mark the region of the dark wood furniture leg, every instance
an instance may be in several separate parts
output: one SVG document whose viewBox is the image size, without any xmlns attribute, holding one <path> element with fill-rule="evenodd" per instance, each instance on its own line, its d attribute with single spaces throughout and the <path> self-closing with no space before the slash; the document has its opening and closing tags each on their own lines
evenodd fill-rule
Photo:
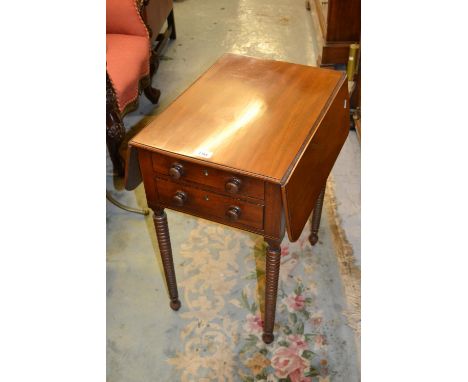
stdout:
<svg viewBox="0 0 468 382">
<path fill-rule="evenodd" d="M 145 95 L 151 103 L 156 104 L 158 103 L 161 93 L 162 92 L 158 89 L 154 88 L 150 85 L 144 89 L 144 93 Z"/>
<path fill-rule="evenodd" d="M 175 22 L 174 13 L 173 9 L 172 9 L 167 19 L 168 23 L 168 25 L 171 29 L 170 39 L 174 40 L 175 38 L 176 40 L 176 31 Z"/>
<path fill-rule="evenodd" d="M 120 114 L 118 110 L 116 96 L 109 76 L 106 70 L 106 142 L 109 154 L 113 165 L 114 171 L 119 177 L 123 177 L 125 172 L 124 163 L 123 159 L 120 155 L 119 150 L 123 142 L 125 135 L 125 128 Z"/>
<path fill-rule="evenodd" d="M 160 59 L 158 55 L 153 51 L 152 51 L 150 59 L 150 77 L 152 78 L 153 76 L 157 71 L 159 67 L 160 63 Z"/>
<path fill-rule="evenodd" d="M 157 71 L 159 66 L 160 60 L 161 55 L 163 50 L 167 44 L 169 39 L 176 40 L 176 32 L 175 25 L 174 12 L 172 9 L 167 18 L 168 27 L 164 33 L 160 33 L 156 38 L 156 46 L 152 49 L 151 53 L 150 62 L 150 81 L 148 85 L 144 89 L 144 94 L 153 104 L 157 104 L 161 94 L 161 90 L 151 87 L 151 80 L 154 75 Z"/>
<path fill-rule="evenodd" d="M 326 186 L 326 184 L 325 184 L 322 189 L 317 199 L 313 212 L 312 219 L 311 232 L 309 238 L 311 245 L 315 245 L 318 241 L 318 234 L 320 223 L 321 217 L 324 198 Z"/>
<path fill-rule="evenodd" d="M 165 276 L 170 298 L 170 307 L 175 311 L 179 310 L 181 304 L 178 295 L 177 284 L 173 260 L 170 238 L 167 220 L 167 216 L 163 208 L 155 208 L 153 218 L 159 247 L 164 269 Z"/>
<path fill-rule="evenodd" d="M 106 142 L 110 158 L 112 162 L 114 171 L 118 177 L 123 177 L 125 172 L 123 160 L 119 152 L 121 146 L 125 136 L 125 128 L 123 123 L 120 117 L 116 113 L 112 111 L 108 111 L 106 118 Z"/>
<path fill-rule="evenodd" d="M 153 51 L 151 52 L 150 63 L 150 73 L 148 85 L 144 87 L 144 93 L 148 100 L 154 104 L 157 104 L 159 100 L 161 94 L 160 90 L 152 87 L 152 79 L 159 66 L 159 58 L 156 53 Z"/>
<path fill-rule="evenodd" d="M 268 245 L 266 252 L 266 276 L 265 299 L 265 310 L 264 329 L 262 337 L 264 343 L 269 344 L 274 340 L 273 331 L 274 327 L 276 307 L 278 283 L 281 253 L 280 242 L 265 239 Z"/>
</svg>

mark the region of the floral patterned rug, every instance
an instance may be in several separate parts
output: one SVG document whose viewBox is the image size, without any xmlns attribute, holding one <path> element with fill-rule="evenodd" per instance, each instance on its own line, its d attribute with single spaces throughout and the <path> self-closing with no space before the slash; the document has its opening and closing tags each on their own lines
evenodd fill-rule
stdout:
<svg viewBox="0 0 468 382">
<path fill-rule="evenodd" d="M 151 219 L 124 212 L 108 205 L 107 304 L 107 357 L 108 381 L 180 381 L 184 382 L 233 381 L 251 382 L 258 381 L 299 382 L 360 381 L 359 330 L 360 272 L 352 263 L 352 254 L 338 226 L 334 207 L 333 186 L 330 182 L 326 196 L 318 244 L 312 248 L 307 239 L 309 229 L 308 225 L 297 242 L 283 241 L 274 343 L 266 345 L 261 341 L 264 291 L 265 246 L 262 237 L 168 210 L 168 216 L 182 308 L 177 313 L 170 310 Z M 127 194 L 130 203 L 144 203 L 143 190 L 138 189 L 135 201 Z"/>
</svg>

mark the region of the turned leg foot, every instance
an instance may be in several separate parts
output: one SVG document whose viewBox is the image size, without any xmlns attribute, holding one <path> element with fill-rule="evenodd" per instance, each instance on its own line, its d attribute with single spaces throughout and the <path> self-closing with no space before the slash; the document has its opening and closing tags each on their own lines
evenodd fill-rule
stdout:
<svg viewBox="0 0 468 382">
<path fill-rule="evenodd" d="M 318 241 L 318 235 L 315 233 L 311 233 L 309 237 L 309 242 L 310 240 L 311 245 L 315 245 Z"/>
<path fill-rule="evenodd" d="M 174 311 L 178 311 L 180 309 L 181 305 L 181 304 L 180 300 L 176 299 L 178 300 L 172 301 L 170 302 L 170 306 Z"/>
<path fill-rule="evenodd" d="M 159 247 L 165 275 L 166 283 L 168 288 L 170 299 L 170 307 L 176 311 L 180 309 L 181 304 L 178 295 L 177 284 L 173 260 L 170 238 L 167 220 L 167 216 L 163 208 L 156 208 L 153 217 Z"/>
<path fill-rule="evenodd" d="M 265 344 L 269 344 L 273 342 L 274 338 L 274 335 L 270 333 L 263 333 L 262 335 L 262 339 Z"/>
<path fill-rule="evenodd" d="M 266 276 L 265 299 L 265 308 L 264 331 L 262 337 L 264 343 L 269 344 L 274 340 L 273 331 L 274 327 L 276 307 L 278 283 L 280 265 L 281 251 L 279 242 L 275 241 L 266 240 L 268 245 L 266 252 Z"/>
<path fill-rule="evenodd" d="M 325 187 L 324 185 L 317 199 L 314 209 L 312 217 L 311 232 L 309 238 L 311 245 L 315 245 L 318 241 L 318 234 L 320 223 L 325 192 L 326 185 Z"/>
</svg>

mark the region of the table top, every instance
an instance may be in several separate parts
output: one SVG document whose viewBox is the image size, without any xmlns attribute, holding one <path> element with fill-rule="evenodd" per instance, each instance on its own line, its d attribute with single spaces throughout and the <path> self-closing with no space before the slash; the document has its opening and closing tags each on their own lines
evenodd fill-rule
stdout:
<svg viewBox="0 0 468 382">
<path fill-rule="evenodd" d="M 232 54 L 225 54 L 169 106 L 132 139 L 131 145 L 155 151 L 180 155 L 190 160 L 232 169 L 274 182 L 284 184 L 346 78 L 342 72 Z"/>
</svg>

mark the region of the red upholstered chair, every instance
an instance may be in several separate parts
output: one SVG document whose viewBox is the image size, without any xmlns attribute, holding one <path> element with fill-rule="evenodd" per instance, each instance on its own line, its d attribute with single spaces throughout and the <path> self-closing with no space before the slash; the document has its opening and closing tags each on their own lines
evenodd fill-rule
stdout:
<svg viewBox="0 0 468 382">
<path fill-rule="evenodd" d="M 119 152 L 125 137 L 125 130 L 122 120 L 125 114 L 137 108 L 139 95 L 143 90 L 147 98 L 155 105 L 159 101 L 160 91 L 151 87 L 151 78 L 157 68 L 156 63 L 161 49 L 152 50 L 152 33 L 144 21 L 147 12 L 145 8 L 149 0 L 106 0 L 106 115 L 107 147 L 116 173 L 120 176 L 124 176 L 124 164 Z M 161 35 L 164 41 L 165 37 L 175 38 L 175 29 L 171 0 L 169 9 L 167 9 L 168 0 L 150 0 L 156 2 L 160 1 L 164 6 L 164 11 L 170 13 L 165 16 L 168 20 L 168 31 Z M 162 19 L 160 29 L 166 19 Z M 153 32 L 159 33 L 159 29 Z"/>
</svg>

